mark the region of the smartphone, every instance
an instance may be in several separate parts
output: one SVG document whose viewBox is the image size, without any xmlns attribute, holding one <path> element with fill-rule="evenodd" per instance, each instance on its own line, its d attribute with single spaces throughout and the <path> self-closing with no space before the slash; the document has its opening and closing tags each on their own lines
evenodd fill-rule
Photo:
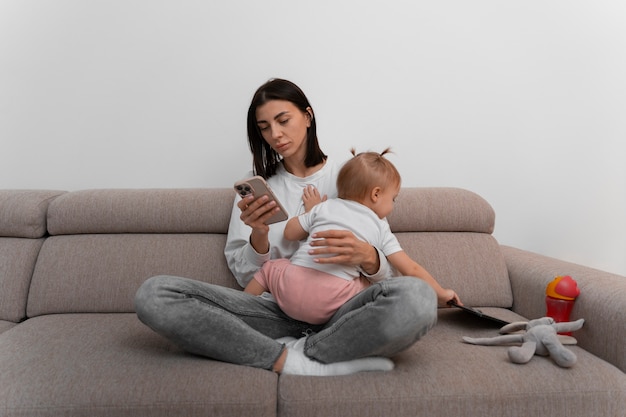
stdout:
<svg viewBox="0 0 626 417">
<path fill-rule="evenodd" d="M 271 224 L 287 220 L 288 218 L 288 214 L 265 180 L 260 176 L 255 176 L 244 180 L 236 182 L 234 186 L 235 191 L 243 198 L 249 195 L 253 195 L 255 199 L 265 195 L 269 197 L 268 201 L 275 201 L 275 202 L 280 210 L 269 218 L 266 222 L 266 224 Z"/>
</svg>

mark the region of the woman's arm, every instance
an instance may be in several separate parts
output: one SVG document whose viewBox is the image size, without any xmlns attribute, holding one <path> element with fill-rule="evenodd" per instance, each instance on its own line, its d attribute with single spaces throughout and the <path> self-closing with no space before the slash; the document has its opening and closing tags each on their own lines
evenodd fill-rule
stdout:
<svg viewBox="0 0 626 417">
<path fill-rule="evenodd" d="M 269 250 L 269 241 L 268 236 L 270 228 L 266 223 L 269 218 L 280 210 L 275 201 L 269 201 L 268 196 L 264 195 L 256 199 L 251 194 L 237 203 L 237 206 L 241 212 L 239 217 L 242 222 L 252 228 L 250 236 L 250 242 L 256 251 L 260 253 L 267 253 Z"/>
<path fill-rule="evenodd" d="M 224 251 L 229 268 L 241 287 L 245 287 L 250 281 L 255 273 L 270 257 L 269 227 L 262 222 L 272 214 L 272 207 L 263 207 L 263 196 L 255 201 L 252 197 L 241 199 L 237 195 L 231 213 L 226 245 Z"/>
<path fill-rule="evenodd" d="M 439 306 L 446 307 L 448 302 L 453 301 L 462 306 L 462 304 L 457 294 L 452 289 L 445 289 L 420 265 L 409 257 L 403 250 L 392 254 L 387 257 L 390 263 L 404 276 L 413 276 L 421 279 L 427 282 L 436 292 Z"/>
</svg>

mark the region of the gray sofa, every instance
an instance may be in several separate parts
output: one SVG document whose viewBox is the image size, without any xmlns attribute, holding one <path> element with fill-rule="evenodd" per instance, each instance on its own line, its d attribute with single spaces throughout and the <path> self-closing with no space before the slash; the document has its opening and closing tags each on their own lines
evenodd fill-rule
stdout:
<svg viewBox="0 0 626 417">
<path fill-rule="evenodd" d="M 535 356 L 527 365 L 515 365 L 508 360 L 505 347 L 478 346 L 462 343 L 462 336 L 495 336 L 499 327 L 456 309 L 440 309 L 437 326 L 423 339 L 394 359 L 394 371 L 337 377 L 280 376 L 269 371 L 229 364 L 187 354 L 140 323 L 133 311 L 133 297 L 140 284 L 151 275 L 173 274 L 238 288 L 225 262 L 223 251 L 234 193 L 229 189 L 91 190 L 73 192 L 0 190 L 0 416 L 465 416 L 626 416 L 626 278 L 501 245 L 492 236 L 496 216 L 487 201 L 470 191 L 448 188 L 404 188 L 389 221 L 407 251 L 443 284 L 456 290 L 466 302 L 511 321 L 545 316 L 544 289 L 556 275 L 572 275 L 581 289 L 572 317 L 586 319 L 584 328 L 574 334 L 580 344 L 571 348 L 579 358 L 573 369 L 561 369 L 548 358 Z"/>
</svg>

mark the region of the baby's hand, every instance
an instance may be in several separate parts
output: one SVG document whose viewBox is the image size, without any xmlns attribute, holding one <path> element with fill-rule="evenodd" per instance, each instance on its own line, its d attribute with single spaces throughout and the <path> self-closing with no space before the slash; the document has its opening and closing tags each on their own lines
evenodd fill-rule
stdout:
<svg viewBox="0 0 626 417">
<path fill-rule="evenodd" d="M 449 289 L 445 289 L 439 294 L 437 294 L 438 302 L 439 307 L 450 307 L 449 303 L 453 301 L 456 305 L 463 305 L 463 304 L 457 294 L 453 290 Z"/>
<path fill-rule="evenodd" d="M 322 202 L 327 200 L 327 196 L 325 195 L 322 197 L 316 187 L 312 185 L 307 185 L 304 189 L 302 198 L 306 212 L 308 212 L 316 205 Z"/>
</svg>

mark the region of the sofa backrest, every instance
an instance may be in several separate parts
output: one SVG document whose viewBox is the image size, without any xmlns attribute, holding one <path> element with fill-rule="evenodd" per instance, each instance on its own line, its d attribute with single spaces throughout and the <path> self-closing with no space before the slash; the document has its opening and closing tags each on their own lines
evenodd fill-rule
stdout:
<svg viewBox="0 0 626 417">
<path fill-rule="evenodd" d="M 0 321 L 16 323 L 26 318 L 26 300 L 33 270 L 46 233 L 46 216 L 49 202 L 64 192 L 60 191 L 17 190 L 0 190 Z"/>
<path fill-rule="evenodd" d="M 426 269 L 443 287 L 454 289 L 466 305 L 474 306 L 511 307 L 513 301 L 508 272 L 499 244 L 492 235 L 495 224 L 495 211 L 483 198 L 472 192 L 456 188 L 403 188 L 396 201 L 394 209 L 388 219 L 390 225 L 406 252 Z"/>
<path fill-rule="evenodd" d="M 51 236 L 44 242 L 33 275 L 28 304 L 28 316 L 56 313 L 81 312 L 132 312 L 134 294 L 142 282 L 153 275 L 166 274 L 182 276 L 237 288 L 236 282 L 228 269 L 223 253 L 230 213 L 235 195 L 232 189 L 166 189 L 132 190 L 117 189 L 113 190 L 87 190 L 68 193 L 53 201 L 48 210 L 48 229 Z"/>
<path fill-rule="evenodd" d="M 188 277 L 234 288 L 239 288 L 227 265 L 223 252 L 234 196 L 232 189 L 212 189 L 89 190 L 66 193 L 53 200 L 48 207 L 47 228 L 50 235 L 43 243 L 33 273 L 27 308 L 28 316 L 56 313 L 105 312 L 132 312 L 134 294 L 142 282 L 151 276 L 165 274 Z M 390 224 L 408 254 L 425 266 L 442 285 L 456 290 L 466 304 L 486 306 L 511 307 L 512 297 L 506 267 L 497 242 L 491 234 L 494 227 L 495 215 L 492 208 L 484 199 L 469 191 L 450 188 L 403 188 L 389 220 Z"/>
</svg>

